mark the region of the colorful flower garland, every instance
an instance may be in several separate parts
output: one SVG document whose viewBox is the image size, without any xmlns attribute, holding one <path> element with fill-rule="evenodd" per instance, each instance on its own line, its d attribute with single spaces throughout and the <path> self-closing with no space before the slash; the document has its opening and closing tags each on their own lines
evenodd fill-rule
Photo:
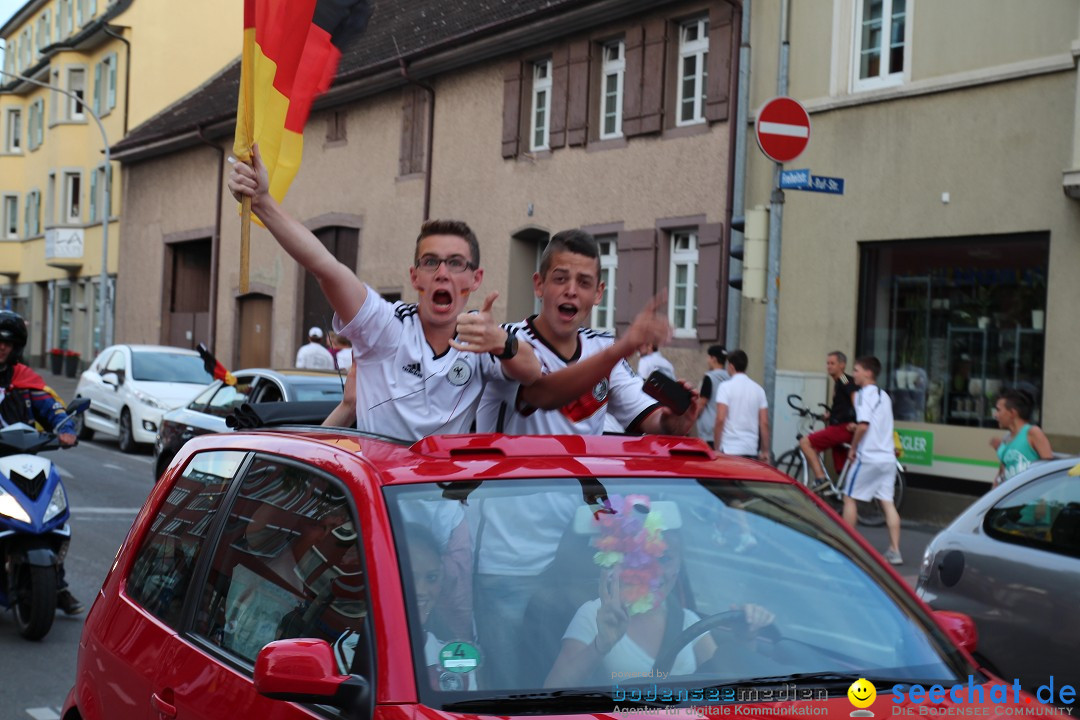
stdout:
<svg viewBox="0 0 1080 720">
<path fill-rule="evenodd" d="M 664 568 L 660 561 L 668 547 L 661 534 L 665 528 L 661 513 L 651 510 L 651 501 L 646 495 L 610 495 L 594 516 L 599 527 L 600 536 L 593 543 L 597 550 L 593 562 L 607 570 L 620 565 L 621 598 L 630 614 L 641 614 L 656 608 L 664 599 L 660 592 L 664 582 Z"/>
</svg>

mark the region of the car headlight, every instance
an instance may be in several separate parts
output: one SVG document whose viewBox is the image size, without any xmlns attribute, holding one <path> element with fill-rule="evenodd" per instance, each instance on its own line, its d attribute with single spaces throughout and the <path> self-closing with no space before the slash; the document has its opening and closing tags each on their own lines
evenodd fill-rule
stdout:
<svg viewBox="0 0 1080 720">
<path fill-rule="evenodd" d="M 18 500 L 0 487 L 0 515 L 6 516 L 13 519 L 29 524 L 31 520 L 29 516 Z"/>
<path fill-rule="evenodd" d="M 63 486 L 58 483 L 54 491 L 44 514 L 43 522 L 47 522 L 63 512 L 68 506 Z"/>
<path fill-rule="evenodd" d="M 142 403 L 148 406 L 156 409 L 165 410 L 169 409 L 166 405 L 150 395 L 140 390 L 132 390 L 132 394 Z"/>
</svg>

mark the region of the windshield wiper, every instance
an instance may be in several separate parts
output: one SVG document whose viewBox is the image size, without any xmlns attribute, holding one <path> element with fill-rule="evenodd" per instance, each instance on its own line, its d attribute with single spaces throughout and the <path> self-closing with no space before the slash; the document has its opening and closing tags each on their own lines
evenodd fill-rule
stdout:
<svg viewBox="0 0 1080 720">
<path fill-rule="evenodd" d="M 632 700 L 628 698 L 620 698 L 616 701 L 611 692 L 560 690 L 548 692 L 520 693 L 488 696 L 443 704 L 442 709 L 446 711 L 488 713 L 498 710 L 498 714 L 549 714 L 553 712 L 581 712 L 610 711 L 612 702 L 621 707 L 664 709 L 668 704 L 654 701 Z"/>
<path fill-rule="evenodd" d="M 716 688 L 749 687 L 757 688 L 805 683 L 825 689 L 840 688 L 846 690 L 850 684 L 861 678 L 867 679 L 879 688 L 890 688 L 895 685 L 909 685 L 920 684 L 926 687 L 935 684 L 949 685 L 951 681 L 945 681 L 938 679 L 914 679 L 877 676 L 871 673 L 861 672 L 822 671 L 818 672 L 796 673 L 785 675 L 741 679 L 715 686 Z"/>
</svg>

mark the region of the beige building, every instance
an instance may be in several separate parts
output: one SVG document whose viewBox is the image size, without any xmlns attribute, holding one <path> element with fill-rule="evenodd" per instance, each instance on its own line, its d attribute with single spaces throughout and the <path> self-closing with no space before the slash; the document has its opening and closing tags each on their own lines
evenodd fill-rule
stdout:
<svg viewBox="0 0 1080 720">
<path fill-rule="evenodd" d="M 367 282 L 388 297 L 415 298 L 407 279 L 417 231 L 425 216 L 466 219 L 479 235 L 485 273 L 482 294 L 497 289 L 496 316 L 515 320 L 536 312 L 532 280 L 544 242 L 557 230 L 585 226 L 601 239 L 607 292 L 592 325 L 613 330 L 625 327 L 653 294 L 668 288 L 669 312 L 679 337 L 668 355 L 685 375 L 697 379 L 706 371 L 702 347 L 725 336 L 722 279 L 726 250 L 739 11 L 727 0 L 683 1 L 606 0 L 509 6 L 473 1 L 455 4 L 413 3 L 390 13 L 379 5 L 366 34 L 344 55 L 336 84 L 317 107 L 306 127 L 303 165 L 283 204 Z M 188 345 L 205 340 L 228 366 L 290 366 L 308 326 L 330 326 L 330 311 L 318 288 L 262 229 L 254 228 L 249 294 L 240 295 L 238 213 L 222 182 L 234 123 L 238 70 L 234 65 L 208 81 L 199 91 L 136 129 L 113 150 L 123 166 L 125 192 L 118 288 L 117 336 L 132 341 Z M 147 279 L 161 280 L 161 296 L 147 296 Z"/>
<path fill-rule="evenodd" d="M 118 268 L 122 185 L 116 164 L 108 174 L 103 153 L 105 141 L 92 115 L 98 115 L 110 144 L 121 140 L 127 131 L 199 85 L 240 51 L 241 4 L 191 0 L 176 5 L 134 0 L 29 0 L 0 30 L 6 48 L 0 84 L 0 225 L 0 304 L 22 313 L 30 325 L 29 361 L 38 363 L 54 348 L 78 353 L 84 366 L 109 339 L 112 318 L 101 312 L 99 288 L 103 261 L 111 290 Z M 106 211 L 106 183 L 111 176 L 112 196 Z M 213 12 L 215 23 L 205 22 Z"/>
<path fill-rule="evenodd" d="M 890 392 L 912 471 L 989 483 L 998 464 L 988 441 L 1000 434 L 992 415 L 994 396 L 1007 386 L 1028 390 L 1036 399 L 1036 417 L 1059 451 L 1080 451 L 1080 380 L 1075 359 L 1080 342 L 1075 315 L 1080 293 L 1074 274 L 1080 266 L 1080 108 L 1076 60 L 1080 50 L 1080 4 L 1067 0 L 1016 3 L 1006 0 L 802 0 L 790 3 L 790 94 L 810 111 L 812 131 L 808 149 L 788 166 L 846 180 L 843 196 L 787 190 L 783 214 L 777 396 L 802 390 L 814 402 L 824 399 L 824 355 L 834 349 L 879 356 L 885 366 L 879 383 Z M 781 2 L 758 2 L 752 6 L 753 43 L 751 117 L 777 90 Z M 768 206 L 774 165 L 750 148 L 746 207 Z M 754 359 L 762 357 L 765 305 L 744 300 L 740 332 Z M 792 421 L 778 402 L 776 450 L 793 446 Z"/>
</svg>

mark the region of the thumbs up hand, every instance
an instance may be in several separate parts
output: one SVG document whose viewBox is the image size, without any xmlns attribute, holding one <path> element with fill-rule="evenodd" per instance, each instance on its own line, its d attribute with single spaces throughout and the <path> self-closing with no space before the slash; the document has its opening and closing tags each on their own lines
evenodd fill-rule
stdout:
<svg viewBox="0 0 1080 720">
<path fill-rule="evenodd" d="M 479 353 L 489 352 L 497 354 L 502 352 L 507 340 L 507 332 L 493 321 L 491 309 L 498 296 L 498 292 L 492 292 L 487 297 L 480 310 L 460 314 L 457 319 L 457 336 L 449 342 L 457 350 Z"/>
</svg>

